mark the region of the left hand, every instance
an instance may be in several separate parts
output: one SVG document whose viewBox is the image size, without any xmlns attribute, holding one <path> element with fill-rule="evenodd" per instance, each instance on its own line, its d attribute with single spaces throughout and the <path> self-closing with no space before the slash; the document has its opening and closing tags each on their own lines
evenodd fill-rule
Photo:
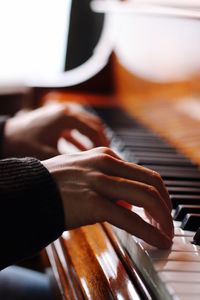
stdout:
<svg viewBox="0 0 200 300">
<path fill-rule="evenodd" d="M 108 146 L 108 141 L 105 135 L 103 126 L 99 118 L 89 113 L 82 111 L 73 108 L 73 105 L 67 104 L 53 104 L 55 105 L 44 106 L 44 107 L 17 115 L 7 121 L 5 125 L 2 149 L 2 157 L 14 157 L 33 156 L 39 159 L 46 159 L 58 155 L 57 144 L 60 137 L 63 137 L 73 144 L 81 150 L 86 150 L 82 144 L 71 135 L 71 130 L 76 129 L 82 134 L 89 138 L 94 146 L 94 147 L 101 146 Z"/>
</svg>

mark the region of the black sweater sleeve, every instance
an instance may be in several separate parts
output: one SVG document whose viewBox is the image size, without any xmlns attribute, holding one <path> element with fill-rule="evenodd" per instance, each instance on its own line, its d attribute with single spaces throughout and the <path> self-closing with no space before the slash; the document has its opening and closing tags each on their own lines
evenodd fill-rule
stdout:
<svg viewBox="0 0 200 300">
<path fill-rule="evenodd" d="M 0 160 L 0 270 L 9 265 L 34 254 L 60 236 L 64 230 L 64 216 L 62 204 L 59 192 L 53 179 L 46 168 L 37 159 L 31 158 L 27 158 L 21 159 L 14 158 L 10 159 Z M 8 117 L 0 116 L 0 158 L 1 156 L 1 144 L 3 137 L 3 128 Z"/>
<path fill-rule="evenodd" d="M 14 158 L 10 159 L 0 160 L 0 237 L 1 241 L 0 246 L 0 269 L 4 268 L 9 265 L 34 254 L 61 235 L 64 229 L 64 215 L 60 196 L 55 183 L 47 170 L 37 159 L 31 158 L 20 159 Z"/>
</svg>

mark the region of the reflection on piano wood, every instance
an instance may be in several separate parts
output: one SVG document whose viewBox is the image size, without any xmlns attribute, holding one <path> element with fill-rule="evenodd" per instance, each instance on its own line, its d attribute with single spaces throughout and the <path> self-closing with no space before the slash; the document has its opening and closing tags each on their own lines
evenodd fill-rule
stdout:
<svg viewBox="0 0 200 300">
<path fill-rule="evenodd" d="M 99 224 L 96 225 L 84 227 L 80 229 L 64 233 L 61 239 L 57 241 L 47 249 L 52 265 L 56 270 L 59 282 L 62 286 L 63 291 L 66 299 L 137 299 L 141 299 L 133 283 L 133 277 L 135 282 L 138 281 L 138 285 L 143 285 L 139 280 L 137 273 L 133 273 L 133 271 L 128 275 L 123 264 L 114 249 L 117 248 L 126 260 L 130 260 L 125 253 L 120 247 L 120 245 L 113 245 L 111 240 L 106 236 L 104 228 Z M 148 293 L 144 287 L 143 293 L 144 297 L 143 299 L 147 299 Z"/>
<path fill-rule="evenodd" d="M 115 87 L 111 95 L 78 95 L 78 101 L 83 103 L 88 98 L 92 104 L 100 104 L 96 111 L 112 131 L 111 146 L 128 160 L 153 169 L 160 172 L 168 189 L 173 205 L 175 232 L 174 244 L 169 251 L 161 251 L 148 245 L 125 232 L 106 224 L 97 224 L 64 233 L 60 239 L 48 247 L 47 252 L 64 299 L 112 299 L 127 300 L 131 299 L 184 300 L 191 300 L 200 299 L 200 249 L 198 245 L 192 244 L 194 234 L 200 225 L 200 172 L 199 168 L 200 160 L 200 101 L 198 95 L 200 95 L 200 61 L 195 53 L 199 48 L 199 41 L 200 23 L 197 18 L 177 18 L 167 19 L 162 13 L 162 18 L 136 15 L 132 16 L 123 12 L 118 29 L 119 33 L 115 50 L 116 55 L 112 59 L 110 65 L 113 75 L 111 85 Z M 145 60 L 145 48 L 138 50 L 136 46 L 147 39 L 151 55 Z M 60 101 L 70 100 L 72 94 L 53 94 Z M 140 28 L 139 39 L 134 40 L 137 32 L 131 33 L 135 28 Z M 138 71 L 138 58 L 142 67 Z M 134 208 L 138 213 L 143 214 L 142 210 Z M 127 116 L 124 111 L 128 111 L 132 117 Z M 189 11 L 184 8 L 185 16 Z M 107 109 L 100 107 L 106 104 Z M 129 27 L 124 26 L 126 21 Z M 199 15 L 199 10 L 195 9 Z"/>
</svg>

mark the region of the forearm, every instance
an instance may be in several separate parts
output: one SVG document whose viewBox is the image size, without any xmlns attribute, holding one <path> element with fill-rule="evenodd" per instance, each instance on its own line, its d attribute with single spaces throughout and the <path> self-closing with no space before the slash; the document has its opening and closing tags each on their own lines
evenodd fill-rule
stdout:
<svg viewBox="0 0 200 300">
<path fill-rule="evenodd" d="M 64 229 L 64 218 L 62 206 L 59 193 L 55 184 L 47 170 L 37 159 L 30 158 L 24 159 L 12 159 L 0 160 L 0 235 L 1 239 L 0 262 L 0 268 L 3 268 L 37 252 L 58 237 Z"/>
</svg>

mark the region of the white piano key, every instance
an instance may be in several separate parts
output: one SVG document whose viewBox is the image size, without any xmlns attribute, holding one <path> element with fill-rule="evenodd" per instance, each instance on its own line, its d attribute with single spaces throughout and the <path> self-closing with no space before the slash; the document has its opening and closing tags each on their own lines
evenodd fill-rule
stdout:
<svg viewBox="0 0 200 300">
<path fill-rule="evenodd" d="M 157 271 L 175 271 L 192 272 L 200 272 L 200 262 L 177 261 L 173 261 L 159 260 L 161 261 L 156 261 L 154 262 L 154 266 Z"/>
<path fill-rule="evenodd" d="M 190 294 L 186 295 L 181 294 L 177 295 L 173 295 L 173 300 L 199 300 L 200 296 L 199 298 L 199 295 L 192 295 Z"/>
<path fill-rule="evenodd" d="M 181 222 L 179 221 L 173 221 L 173 223 L 175 228 L 180 228 L 181 224 Z"/>
<path fill-rule="evenodd" d="M 155 260 L 159 260 L 176 261 L 195 261 L 200 262 L 200 253 L 198 252 L 190 252 L 172 251 L 168 251 L 156 250 L 158 251 L 154 251 L 148 252 L 148 254 L 153 261 Z"/>
<path fill-rule="evenodd" d="M 162 281 L 165 282 L 171 282 L 194 283 L 200 283 L 200 272 L 187 272 L 169 271 L 159 271 L 158 274 Z"/>
<path fill-rule="evenodd" d="M 186 295 L 199 295 L 200 293 L 200 285 L 197 283 L 169 283 L 171 284 L 166 284 L 167 289 L 168 289 L 170 294 L 175 295 L 179 294 Z"/>
<path fill-rule="evenodd" d="M 173 251 L 190 252 L 196 252 L 200 251 L 200 247 L 192 244 L 192 237 L 174 237 L 173 242 L 171 249 Z"/>
<path fill-rule="evenodd" d="M 187 236 L 185 237 L 189 236 L 187 237 L 193 237 L 195 234 L 195 232 L 191 231 L 186 231 L 180 228 L 176 227 L 175 226 L 174 234 L 175 232 L 175 236 L 184 236 L 182 237 Z"/>
<path fill-rule="evenodd" d="M 200 246 L 194 245 L 191 243 L 193 239 L 192 237 L 184 236 L 176 236 L 178 237 L 174 237 L 172 247 L 168 250 L 159 250 L 155 247 L 150 245 L 139 239 L 135 239 L 133 236 L 133 238 L 147 254 L 151 257 L 152 255 L 152 253 L 162 251 L 167 251 L 163 254 L 165 255 L 169 252 L 171 251 L 188 252 L 200 252 Z"/>
</svg>

